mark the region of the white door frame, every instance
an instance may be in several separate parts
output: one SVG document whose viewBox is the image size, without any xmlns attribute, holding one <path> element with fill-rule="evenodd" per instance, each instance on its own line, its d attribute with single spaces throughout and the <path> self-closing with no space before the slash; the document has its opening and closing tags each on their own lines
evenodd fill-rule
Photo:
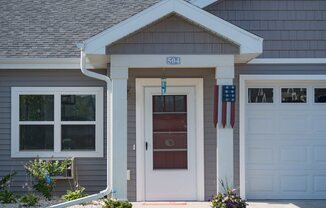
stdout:
<svg viewBox="0 0 326 208">
<path fill-rule="evenodd" d="M 246 122 L 245 124 L 246 118 L 246 111 L 245 113 L 246 105 L 246 98 L 247 94 L 246 89 L 246 83 L 250 81 L 283 81 L 287 80 L 298 81 L 326 81 L 326 75 L 240 75 L 239 91 L 240 100 L 239 98 L 240 103 L 239 114 L 240 132 L 239 130 L 240 139 L 239 137 L 240 146 L 239 151 L 240 149 L 240 194 L 241 198 L 246 199 L 246 172 L 245 163 L 246 159 L 245 144 L 246 140 L 245 136 L 246 134 L 245 130 Z"/>
<path fill-rule="evenodd" d="M 145 136 L 144 127 L 145 122 L 144 113 L 144 108 L 145 92 L 144 88 L 147 86 L 160 86 L 161 82 L 160 78 L 136 78 L 136 179 L 137 179 L 136 183 L 137 201 L 145 201 L 145 152 L 144 145 L 145 141 L 144 134 Z M 196 110 L 195 114 L 196 118 L 196 142 L 197 172 L 196 171 L 197 179 L 197 201 L 204 201 L 204 192 L 205 188 L 204 179 L 204 134 L 203 130 L 204 128 L 203 121 L 204 123 L 203 101 L 203 78 L 167 78 L 167 86 L 191 86 L 195 87 L 196 105 Z"/>
</svg>

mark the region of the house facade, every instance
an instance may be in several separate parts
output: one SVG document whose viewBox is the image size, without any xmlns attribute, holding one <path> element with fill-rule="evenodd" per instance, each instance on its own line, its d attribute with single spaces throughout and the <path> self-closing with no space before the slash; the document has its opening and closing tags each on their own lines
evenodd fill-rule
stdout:
<svg viewBox="0 0 326 208">
<path fill-rule="evenodd" d="M 14 170 L 19 173 L 11 187 L 19 193 L 27 179 L 23 164 L 35 157 L 57 159 L 74 157 L 74 177 L 90 193 L 95 193 L 109 187 L 116 198 L 134 201 L 204 201 L 221 189 L 219 180 L 227 181 L 235 187 L 239 187 L 240 195 L 247 199 L 326 199 L 326 121 L 326 2 L 321 0 L 278 0 L 272 1 L 250 0 L 195 0 L 191 1 L 175 0 L 111 1 L 59 1 L 54 3 L 38 1 L 10 2 L 1 6 L 5 12 L 1 14 L 0 63 L 0 156 L 0 177 Z M 59 180 L 56 191 L 63 192 L 70 186 L 67 180 Z M 228 99 L 225 92 L 228 86 L 231 92 L 235 86 L 235 100 Z"/>
</svg>

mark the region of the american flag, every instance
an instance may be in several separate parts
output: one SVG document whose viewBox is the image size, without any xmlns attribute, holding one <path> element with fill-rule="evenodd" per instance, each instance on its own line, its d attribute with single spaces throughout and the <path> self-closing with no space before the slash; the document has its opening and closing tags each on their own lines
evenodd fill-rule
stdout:
<svg viewBox="0 0 326 208">
<path fill-rule="evenodd" d="M 226 85 L 224 86 L 220 85 L 216 85 L 214 89 L 214 113 L 213 120 L 215 129 L 218 125 L 219 128 L 233 128 L 235 123 L 235 97 L 231 97 L 236 95 L 235 94 L 235 87 L 230 85 Z M 228 93 L 225 92 L 232 92 L 230 98 Z"/>
</svg>

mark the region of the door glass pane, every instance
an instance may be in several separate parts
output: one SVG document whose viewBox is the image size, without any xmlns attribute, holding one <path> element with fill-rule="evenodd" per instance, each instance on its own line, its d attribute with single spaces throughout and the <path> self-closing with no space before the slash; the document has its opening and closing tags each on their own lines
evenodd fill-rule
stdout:
<svg viewBox="0 0 326 208">
<path fill-rule="evenodd" d="M 175 111 L 178 112 L 186 112 L 187 110 L 186 100 L 186 96 L 185 95 L 182 95 L 178 96 L 174 96 L 175 100 Z"/>
<path fill-rule="evenodd" d="M 54 96 L 52 95 L 20 95 L 19 98 L 19 115 L 20 121 L 53 121 L 54 119 Z"/>
<path fill-rule="evenodd" d="M 165 112 L 174 112 L 174 96 L 164 96 L 165 102 Z"/>
<path fill-rule="evenodd" d="M 188 155 L 187 148 L 187 97 L 186 95 L 168 95 L 166 96 L 153 96 L 153 169 L 187 169 L 187 162 L 188 164 L 187 155 Z"/>
<path fill-rule="evenodd" d="M 307 92 L 306 88 L 283 88 L 281 89 L 282 99 L 281 97 L 282 103 L 306 103 L 307 101 Z"/>
<path fill-rule="evenodd" d="M 62 145 L 62 150 L 95 150 L 95 125 L 62 125 L 62 140 L 61 147 Z"/>
<path fill-rule="evenodd" d="M 61 98 L 61 120 L 64 121 L 95 121 L 95 95 L 62 95 Z"/>
<path fill-rule="evenodd" d="M 273 103 L 273 88 L 248 88 L 248 103 Z"/>
<path fill-rule="evenodd" d="M 156 169 L 187 169 L 187 151 L 154 151 L 153 156 L 154 165 L 153 168 Z"/>
<path fill-rule="evenodd" d="M 314 89 L 315 103 L 326 103 L 326 88 L 316 88 Z"/>
<path fill-rule="evenodd" d="M 187 133 L 180 132 L 168 133 L 164 133 L 158 132 L 153 135 L 153 143 L 154 149 L 177 149 L 175 148 L 187 149 Z"/>
<path fill-rule="evenodd" d="M 185 113 L 181 114 L 177 114 L 169 112 L 170 113 L 160 114 L 154 114 L 153 117 L 153 130 L 156 131 L 172 132 L 175 131 L 186 131 L 187 129 L 187 114 Z"/>
<path fill-rule="evenodd" d="M 20 150 L 53 150 L 54 146 L 54 129 L 53 125 L 20 125 L 19 129 L 20 141 Z"/>
</svg>

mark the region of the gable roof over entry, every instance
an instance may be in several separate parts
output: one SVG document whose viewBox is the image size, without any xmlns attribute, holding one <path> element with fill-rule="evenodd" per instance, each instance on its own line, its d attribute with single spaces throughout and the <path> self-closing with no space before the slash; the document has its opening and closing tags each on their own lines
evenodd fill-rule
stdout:
<svg viewBox="0 0 326 208">
<path fill-rule="evenodd" d="M 180 0 L 164 0 L 120 23 L 84 41 L 81 47 L 84 47 L 86 54 L 93 54 L 104 55 L 106 47 L 111 44 L 130 34 L 135 32 L 148 25 L 162 18 L 174 13 L 218 35 L 234 43 L 240 47 L 240 55 L 248 55 L 245 61 L 247 61 L 257 56 L 262 53 L 262 49 L 263 39 L 230 23 L 219 18 L 187 2 Z"/>
</svg>

